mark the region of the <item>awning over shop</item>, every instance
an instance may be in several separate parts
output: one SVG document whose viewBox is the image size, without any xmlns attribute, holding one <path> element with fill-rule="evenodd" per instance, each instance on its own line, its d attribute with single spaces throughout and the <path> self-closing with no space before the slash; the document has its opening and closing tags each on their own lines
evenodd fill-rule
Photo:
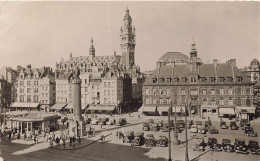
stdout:
<svg viewBox="0 0 260 161">
<path fill-rule="evenodd" d="M 147 106 L 143 107 L 143 112 L 155 112 L 156 108 L 156 106 Z"/>
<path fill-rule="evenodd" d="M 219 106 L 209 105 L 201 105 L 201 108 L 213 109 L 217 109 L 218 107 Z"/>
<path fill-rule="evenodd" d="M 74 104 L 71 103 L 67 104 L 68 105 L 64 108 L 67 109 L 73 109 L 73 105 Z"/>
<path fill-rule="evenodd" d="M 159 112 L 168 112 L 169 108 L 170 107 L 164 106 L 166 107 L 161 107 L 161 105 L 158 109 Z"/>
<path fill-rule="evenodd" d="M 183 106 L 176 106 L 176 110 L 174 105 L 172 108 L 172 112 L 183 113 L 185 113 L 185 107 Z"/>
<path fill-rule="evenodd" d="M 68 104 L 64 103 L 56 103 L 55 105 L 51 106 L 51 109 L 56 110 L 61 110 Z"/>
<path fill-rule="evenodd" d="M 253 113 L 254 114 L 255 113 L 255 109 L 257 108 L 253 107 L 237 107 L 238 113 Z"/>
<path fill-rule="evenodd" d="M 235 115 L 235 113 L 234 108 L 219 108 L 219 114 L 222 115 L 227 114 L 231 115 Z"/>
<path fill-rule="evenodd" d="M 115 108 L 115 106 L 91 106 L 86 110 L 92 110 L 95 111 L 93 110 L 107 111 L 113 111 Z"/>
<path fill-rule="evenodd" d="M 15 102 L 11 104 L 10 107 L 13 108 L 37 108 L 39 105 L 39 103 L 25 102 Z"/>
</svg>

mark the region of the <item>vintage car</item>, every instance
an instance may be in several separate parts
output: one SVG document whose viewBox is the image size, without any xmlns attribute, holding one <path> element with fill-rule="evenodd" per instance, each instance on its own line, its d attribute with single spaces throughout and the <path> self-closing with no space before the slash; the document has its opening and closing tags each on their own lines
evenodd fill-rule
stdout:
<svg viewBox="0 0 260 161">
<path fill-rule="evenodd" d="M 208 138 L 208 140 L 207 144 L 209 147 L 211 151 L 212 151 L 216 150 L 217 146 L 217 139 L 215 138 Z"/>
<path fill-rule="evenodd" d="M 249 132 L 248 131 L 251 127 L 249 124 L 247 125 L 245 125 L 242 129 L 244 132 L 245 133 Z"/>
<path fill-rule="evenodd" d="M 228 129 L 228 126 L 227 126 L 225 121 L 221 121 L 220 124 L 220 128 L 223 129 Z"/>
<path fill-rule="evenodd" d="M 184 120 L 177 120 L 177 123 L 178 127 L 182 129 L 185 128 L 185 124 Z"/>
<path fill-rule="evenodd" d="M 148 122 L 149 124 L 153 124 L 154 122 L 154 120 L 153 119 L 149 119 Z"/>
<path fill-rule="evenodd" d="M 190 132 L 193 133 L 198 133 L 198 125 L 192 125 L 190 129 Z"/>
<path fill-rule="evenodd" d="M 177 126 L 177 129 L 175 126 L 171 129 L 173 129 L 173 132 L 175 132 L 175 129 L 177 133 L 181 133 L 182 131 L 182 129 L 181 128 Z"/>
<path fill-rule="evenodd" d="M 134 138 L 134 131 L 126 131 L 123 135 L 123 143 L 131 143 L 131 142 Z"/>
<path fill-rule="evenodd" d="M 86 124 L 90 124 L 92 119 L 90 118 L 86 118 L 85 121 Z"/>
<path fill-rule="evenodd" d="M 127 122 L 125 118 L 119 118 L 116 122 L 116 124 L 114 125 L 118 126 L 122 126 L 126 125 Z"/>
<path fill-rule="evenodd" d="M 230 129 L 233 130 L 238 130 L 239 127 L 238 126 L 235 121 L 230 121 Z"/>
<path fill-rule="evenodd" d="M 225 152 L 234 152 L 234 147 L 235 146 L 231 145 L 231 140 L 229 139 L 222 139 L 222 150 Z"/>
<path fill-rule="evenodd" d="M 203 125 L 202 121 L 197 121 L 196 120 L 195 125 Z"/>
<path fill-rule="evenodd" d="M 168 146 L 168 138 L 165 136 L 159 136 L 159 140 L 156 141 L 156 144 L 157 146 L 166 147 Z"/>
<path fill-rule="evenodd" d="M 145 141 L 144 134 L 143 132 L 137 132 L 135 133 L 134 134 L 134 139 L 132 144 L 130 145 L 135 146 L 139 146 L 143 145 Z"/>
<path fill-rule="evenodd" d="M 115 119 L 110 119 L 107 123 L 107 125 L 114 125 L 116 121 Z"/>
<path fill-rule="evenodd" d="M 193 124 L 193 120 L 187 120 L 187 128 L 190 129 Z"/>
<path fill-rule="evenodd" d="M 89 124 L 96 125 L 100 122 L 100 120 L 96 118 L 96 119 L 91 120 L 91 123 Z"/>
<path fill-rule="evenodd" d="M 153 134 L 147 134 L 145 144 L 146 147 L 152 147 L 156 146 L 156 142 Z"/>
<path fill-rule="evenodd" d="M 202 125 L 198 125 L 198 133 L 202 134 L 206 134 L 206 130 L 207 131 L 205 127 L 205 126 Z"/>
<path fill-rule="evenodd" d="M 153 124 L 151 124 L 150 127 L 150 131 L 159 131 L 159 125 L 155 123 Z"/>
<path fill-rule="evenodd" d="M 155 123 L 158 124 L 159 127 L 163 127 L 163 120 L 156 120 Z"/>
<path fill-rule="evenodd" d="M 218 130 L 213 126 L 209 126 L 209 133 L 212 134 L 218 134 Z"/>
<path fill-rule="evenodd" d="M 205 145 L 206 147 L 204 140 L 204 138 L 198 137 L 196 137 L 195 140 L 195 145 L 193 147 L 193 151 L 204 151 L 205 149 Z"/>
<path fill-rule="evenodd" d="M 101 118 L 99 124 L 106 125 L 109 120 L 109 118 Z"/>
<path fill-rule="evenodd" d="M 211 126 L 212 126 L 212 122 L 210 121 L 205 121 L 205 127 L 207 131 L 210 125 Z"/>
<path fill-rule="evenodd" d="M 255 154 L 259 155 L 260 153 L 259 145 L 258 141 L 254 140 L 249 140 L 248 148 L 249 148 L 251 154 Z"/>
<path fill-rule="evenodd" d="M 247 130 L 247 134 L 246 132 L 247 136 L 253 137 L 257 137 L 258 135 L 257 134 L 252 127 L 249 127 Z"/>
<path fill-rule="evenodd" d="M 150 129 L 150 127 L 148 123 L 143 123 L 143 131 L 149 131 Z"/>
<path fill-rule="evenodd" d="M 234 145 L 235 147 L 235 153 L 241 153 L 248 154 L 248 147 L 245 143 L 245 139 L 240 139 L 236 138 L 235 141 Z"/>
</svg>

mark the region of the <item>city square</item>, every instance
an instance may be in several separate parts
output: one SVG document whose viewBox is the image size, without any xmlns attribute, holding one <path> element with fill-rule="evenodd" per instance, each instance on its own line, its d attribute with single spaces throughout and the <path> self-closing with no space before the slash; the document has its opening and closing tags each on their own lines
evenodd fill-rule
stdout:
<svg viewBox="0 0 260 161">
<path fill-rule="evenodd" d="M 99 2 L 26 2 L 2 2 L 2 10 L 3 30 L 0 34 L 0 52 L 3 56 L 0 62 L 0 137 L 0 160 L 40 161 L 45 160 L 131 161 L 135 160 L 146 161 L 232 161 L 245 160 L 256 161 L 260 160 L 259 136 L 260 128 L 260 71 L 259 54 L 260 50 L 259 27 L 259 2 L 211 2 Z"/>
</svg>

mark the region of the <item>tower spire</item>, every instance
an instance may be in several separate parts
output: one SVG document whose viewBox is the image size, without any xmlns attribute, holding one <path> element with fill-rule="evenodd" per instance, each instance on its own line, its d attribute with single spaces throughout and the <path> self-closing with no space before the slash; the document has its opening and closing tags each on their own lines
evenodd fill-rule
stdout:
<svg viewBox="0 0 260 161">
<path fill-rule="evenodd" d="M 93 43 L 93 38 L 91 38 L 90 43 L 89 54 L 92 60 L 95 56 L 95 49 Z"/>
</svg>

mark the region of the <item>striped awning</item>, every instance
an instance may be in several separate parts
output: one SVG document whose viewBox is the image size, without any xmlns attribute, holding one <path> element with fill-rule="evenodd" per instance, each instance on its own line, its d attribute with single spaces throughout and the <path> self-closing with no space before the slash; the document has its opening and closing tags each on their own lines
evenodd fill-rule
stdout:
<svg viewBox="0 0 260 161">
<path fill-rule="evenodd" d="M 68 104 L 64 103 L 56 103 L 55 105 L 51 106 L 51 109 L 57 110 L 61 110 Z"/>
<path fill-rule="evenodd" d="M 115 108 L 115 106 L 91 106 L 86 110 L 92 110 L 95 111 L 93 110 L 107 111 L 113 111 Z"/>
<path fill-rule="evenodd" d="M 25 102 L 14 102 L 9 106 L 12 108 L 37 108 L 39 105 L 39 103 Z"/>
<path fill-rule="evenodd" d="M 64 108 L 67 109 L 73 109 L 73 105 L 74 104 L 71 103 L 67 104 L 68 105 Z"/>
</svg>

